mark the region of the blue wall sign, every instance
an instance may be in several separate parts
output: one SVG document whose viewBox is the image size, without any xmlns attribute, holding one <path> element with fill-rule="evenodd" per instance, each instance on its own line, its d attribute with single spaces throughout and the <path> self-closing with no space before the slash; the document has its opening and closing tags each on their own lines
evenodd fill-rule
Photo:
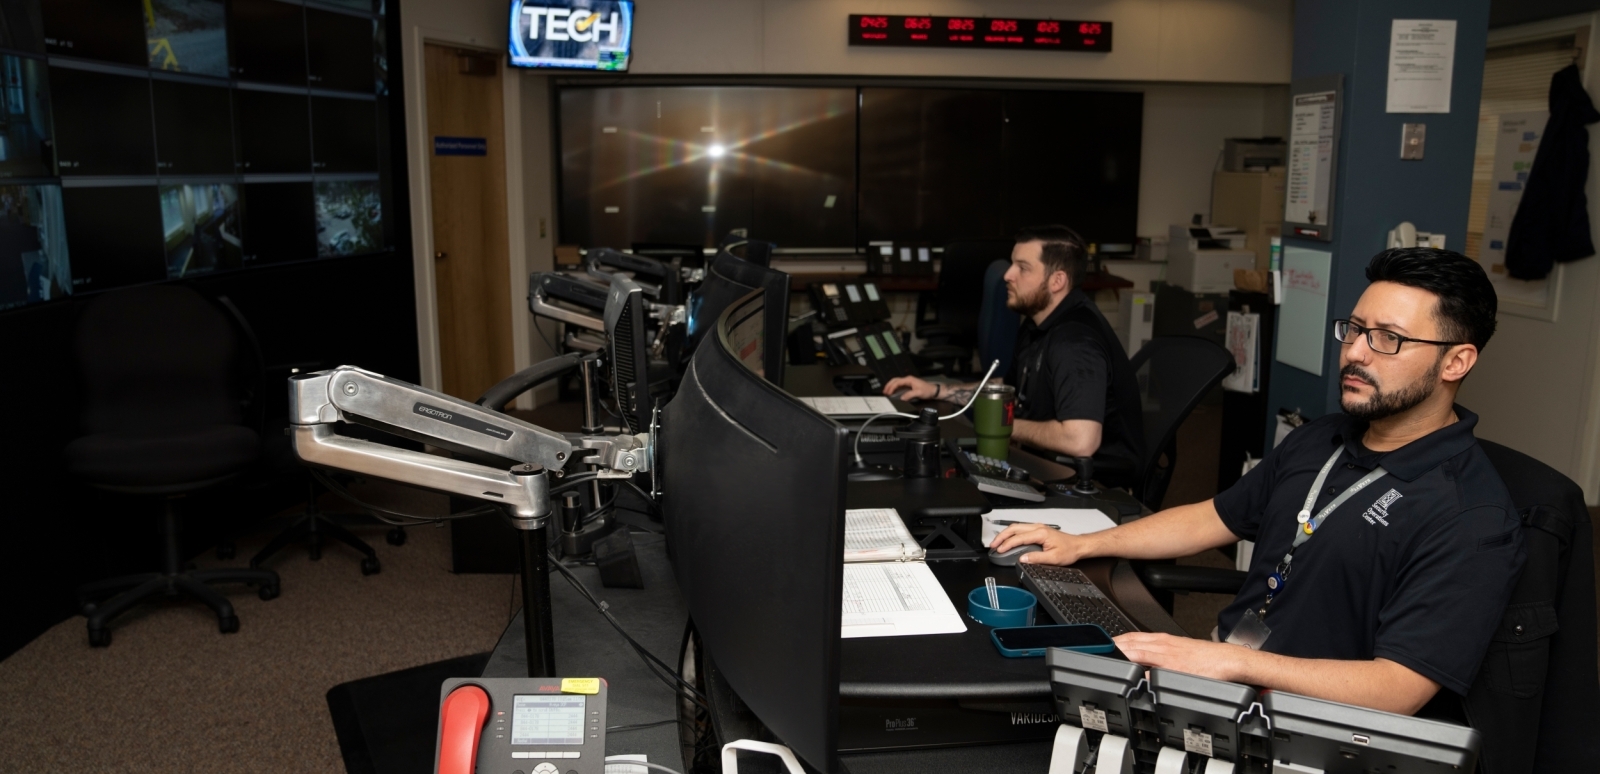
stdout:
<svg viewBox="0 0 1600 774">
<path fill-rule="evenodd" d="M 487 156 L 487 143 L 486 138 L 476 137 L 458 137 L 434 136 L 434 153 L 438 156 Z"/>
</svg>

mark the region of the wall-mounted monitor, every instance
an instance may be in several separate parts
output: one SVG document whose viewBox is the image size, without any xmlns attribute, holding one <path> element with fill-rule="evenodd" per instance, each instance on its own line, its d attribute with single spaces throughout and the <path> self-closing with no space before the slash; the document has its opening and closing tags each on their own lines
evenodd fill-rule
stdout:
<svg viewBox="0 0 1600 774">
<path fill-rule="evenodd" d="M 511 65 L 520 67 L 594 70 L 627 71 L 630 57 L 634 4 L 631 0 L 511 0 L 509 16 L 509 51 Z"/>
</svg>

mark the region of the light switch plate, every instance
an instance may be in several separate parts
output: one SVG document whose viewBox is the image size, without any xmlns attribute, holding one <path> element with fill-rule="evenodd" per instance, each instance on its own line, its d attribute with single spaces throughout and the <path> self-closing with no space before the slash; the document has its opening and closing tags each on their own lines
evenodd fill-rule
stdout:
<svg viewBox="0 0 1600 774">
<path fill-rule="evenodd" d="M 1421 160 L 1424 156 L 1426 133 L 1426 123 L 1404 123 L 1402 127 L 1402 141 L 1400 158 L 1404 160 Z"/>
</svg>

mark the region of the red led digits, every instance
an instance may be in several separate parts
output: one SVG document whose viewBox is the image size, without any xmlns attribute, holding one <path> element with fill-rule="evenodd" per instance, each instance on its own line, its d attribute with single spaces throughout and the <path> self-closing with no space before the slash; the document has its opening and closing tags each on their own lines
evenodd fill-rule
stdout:
<svg viewBox="0 0 1600 774">
<path fill-rule="evenodd" d="M 1042 21 L 1038 22 L 1036 31 L 1040 33 L 1060 33 L 1060 23 L 1056 21 Z"/>
<path fill-rule="evenodd" d="M 966 18 L 953 18 L 948 20 L 948 29 L 954 31 L 971 31 L 975 30 L 975 20 Z"/>
<path fill-rule="evenodd" d="M 1097 35 L 1102 34 L 1102 27 L 1101 23 L 1085 22 L 1079 25 L 1078 33 L 1085 35 Z"/>
<path fill-rule="evenodd" d="M 990 23 L 990 31 L 995 32 L 1015 32 L 1018 28 L 1018 23 L 1014 20 L 993 19 Z"/>
<path fill-rule="evenodd" d="M 885 16 L 862 16 L 860 19 L 860 27 L 874 29 L 887 29 L 889 26 L 889 19 Z"/>
<path fill-rule="evenodd" d="M 886 15 L 853 15 L 849 16 L 850 46 L 873 46 L 992 48 L 1108 52 L 1112 50 L 1113 23 L 1071 20 L 1008 18 Z"/>
<path fill-rule="evenodd" d="M 904 20 L 904 28 L 914 30 L 931 30 L 933 26 L 931 17 L 906 17 Z"/>
</svg>

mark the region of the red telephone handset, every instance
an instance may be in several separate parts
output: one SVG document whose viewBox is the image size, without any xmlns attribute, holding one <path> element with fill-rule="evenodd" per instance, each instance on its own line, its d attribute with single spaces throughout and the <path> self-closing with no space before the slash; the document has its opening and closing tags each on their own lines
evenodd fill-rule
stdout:
<svg viewBox="0 0 1600 774">
<path fill-rule="evenodd" d="M 441 706 L 441 734 L 437 767 L 438 774 L 474 774 L 481 735 L 490 707 L 489 697 L 482 688 L 472 685 L 463 685 L 450 693 Z"/>
</svg>

